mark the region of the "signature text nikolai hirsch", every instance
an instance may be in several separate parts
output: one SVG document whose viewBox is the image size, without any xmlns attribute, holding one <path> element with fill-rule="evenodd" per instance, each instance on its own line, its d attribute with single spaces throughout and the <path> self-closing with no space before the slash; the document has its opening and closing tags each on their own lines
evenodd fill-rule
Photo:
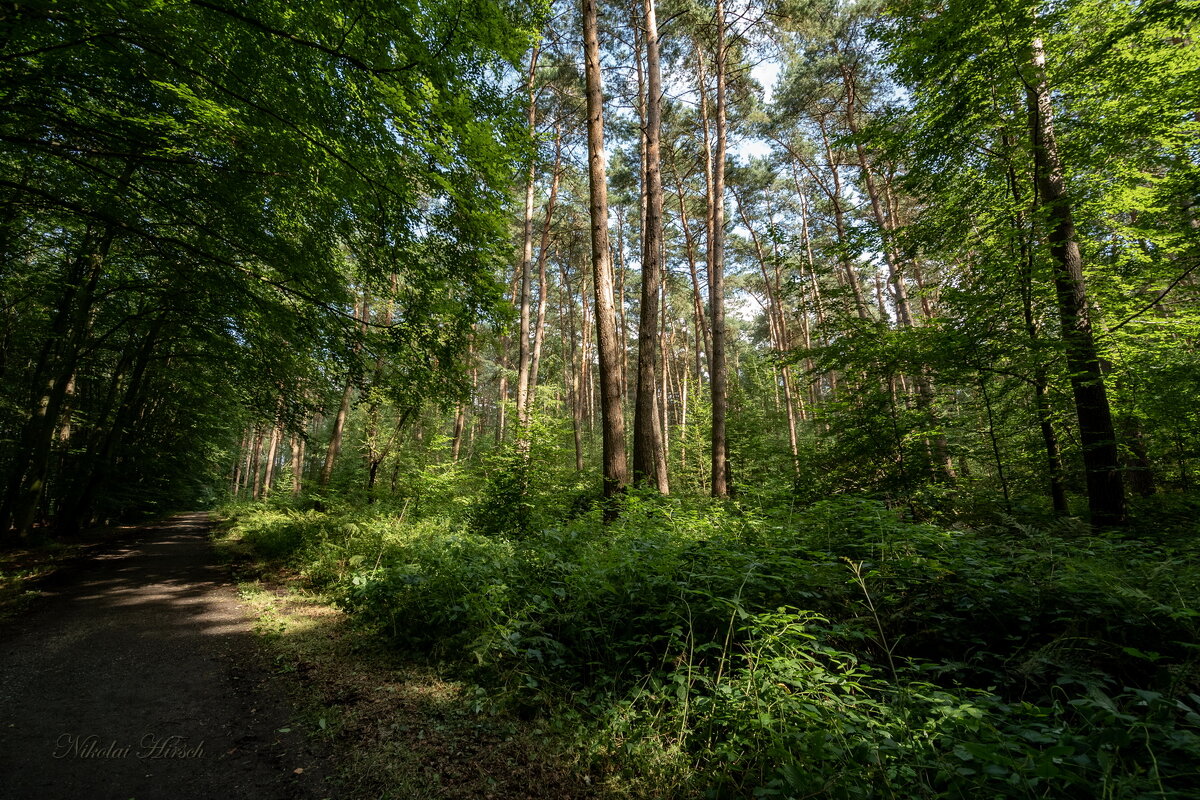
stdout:
<svg viewBox="0 0 1200 800">
<path fill-rule="evenodd" d="M 142 736 L 137 745 L 119 743 L 114 739 L 105 741 L 99 736 L 64 733 L 57 738 L 53 757 L 59 758 L 119 759 L 132 756 L 142 759 L 196 758 L 204 756 L 204 744 L 202 740 L 194 744 L 188 741 L 189 737 L 175 735 L 163 737 L 148 733 Z"/>
</svg>

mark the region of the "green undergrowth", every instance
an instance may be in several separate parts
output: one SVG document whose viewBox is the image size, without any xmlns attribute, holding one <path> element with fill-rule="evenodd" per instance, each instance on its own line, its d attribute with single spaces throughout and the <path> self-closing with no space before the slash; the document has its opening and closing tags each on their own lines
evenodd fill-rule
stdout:
<svg viewBox="0 0 1200 800">
<path fill-rule="evenodd" d="M 617 522 L 605 526 L 596 509 L 557 525 L 541 524 L 506 534 L 479 525 L 469 513 L 411 519 L 363 509 L 324 513 L 258 506 L 233 509 L 230 533 L 266 560 L 296 569 L 361 624 L 394 645 L 449 664 L 477 685 L 479 709 L 498 705 L 539 717 L 589 758 L 608 795 L 629 797 L 900 798 L 1192 798 L 1200 795 L 1200 554 L 1193 538 L 1173 535 L 1170 541 L 1096 534 L 1071 520 L 1036 528 L 1011 520 L 963 531 L 903 522 L 877 502 L 850 499 L 823 502 L 797 513 L 767 514 L 729 504 L 630 495 Z"/>
</svg>

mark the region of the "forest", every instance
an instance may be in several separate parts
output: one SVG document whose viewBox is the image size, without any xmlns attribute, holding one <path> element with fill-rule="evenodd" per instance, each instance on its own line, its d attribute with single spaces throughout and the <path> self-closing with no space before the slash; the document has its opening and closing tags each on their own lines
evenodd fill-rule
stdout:
<svg viewBox="0 0 1200 800">
<path fill-rule="evenodd" d="M 75 4 L 16 1 L 0 7 L 0 548 L 181 510 L 216 509 L 259 560 L 288 567 L 377 641 L 477 686 L 481 707 L 543 721 L 590 772 L 598 796 L 636 798 L 1196 798 L 1200 791 L 1200 5 L 1194 0 L 317 0 L 89 0 Z"/>
</svg>

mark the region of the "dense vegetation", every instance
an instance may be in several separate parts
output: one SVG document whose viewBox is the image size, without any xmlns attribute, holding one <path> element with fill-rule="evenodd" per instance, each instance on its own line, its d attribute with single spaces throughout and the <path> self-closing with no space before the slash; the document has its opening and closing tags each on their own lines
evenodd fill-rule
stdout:
<svg viewBox="0 0 1200 800">
<path fill-rule="evenodd" d="M 382 640 L 478 683 L 480 704 L 542 715 L 591 759 L 612 793 L 646 797 L 1193 797 L 1200 793 L 1200 573 L 1195 465 L 1200 451 L 1200 56 L 1195 3 L 1161 0 L 774 2 L 523 4 L 490 0 L 284 4 L 267 0 L 122 0 L 79 7 L 10 2 L 0 10 L 0 536 L 5 542 L 173 508 L 225 505 L 238 535 L 266 559 L 290 565 Z"/>
<path fill-rule="evenodd" d="M 326 514 L 278 507 L 240 510 L 233 531 L 263 557 L 289 564 L 371 630 L 400 648 L 457 665 L 460 674 L 486 688 L 478 704 L 550 712 L 561 733 L 587 754 L 613 796 L 637 797 L 1192 797 L 1200 786 L 1200 697 L 1196 690 L 1200 570 L 1191 509 L 1181 509 L 1174 528 L 1155 527 L 1153 537 L 1096 535 L 1076 520 L 1036 528 L 1011 518 L 965 528 L 906 523 L 875 500 L 821 501 L 799 512 L 632 495 L 618 520 L 605 526 L 599 509 L 572 519 L 550 499 L 564 487 L 540 480 L 534 491 L 547 508 L 526 535 L 500 535 L 480 529 L 480 519 L 495 510 L 494 500 L 447 512 L 444 492 L 461 490 L 442 473 L 428 477 L 437 500 L 425 514 L 346 509 Z"/>
</svg>

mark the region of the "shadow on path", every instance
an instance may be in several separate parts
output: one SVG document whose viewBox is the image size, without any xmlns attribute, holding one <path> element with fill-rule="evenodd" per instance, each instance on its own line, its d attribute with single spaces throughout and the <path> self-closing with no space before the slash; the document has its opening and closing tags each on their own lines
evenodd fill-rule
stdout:
<svg viewBox="0 0 1200 800">
<path fill-rule="evenodd" d="M 4 800 L 222 800 L 283 800 L 326 797 L 319 760 L 302 732 L 279 733 L 288 726 L 289 706 L 262 667 L 251 622 L 224 570 L 213 559 L 207 514 L 185 514 L 135 531 L 59 571 L 40 585 L 45 599 L 0 630 L 0 797 Z"/>
</svg>

